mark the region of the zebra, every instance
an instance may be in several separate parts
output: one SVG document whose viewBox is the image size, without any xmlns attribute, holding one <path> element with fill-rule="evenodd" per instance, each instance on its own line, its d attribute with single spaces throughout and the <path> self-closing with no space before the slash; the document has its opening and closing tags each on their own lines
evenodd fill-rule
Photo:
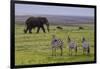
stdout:
<svg viewBox="0 0 100 69">
<path fill-rule="evenodd" d="M 90 50 L 89 44 L 84 37 L 82 39 L 82 43 L 83 53 L 84 55 L 85 51 L 88 56 L 90 52 Z"/>
<path fill-rule="evenodd" d="M 60 53 L 61 57 L 63 53 L 63 41 L 55 36 L 56 35 L 52 35 L 52 39 L 51 43 L 52 49 L 52 57 L 53 55 L 56 56 L 56 50 L 59 48 L 61 51 L 61 55 Z M 54 53 L 53 54 L 53 52 L 54 52 Z"/>
<path fill-rule="evenodd" d="M 74 40 L 73 42 L 68 35 L 68 43 L 69 51 L 69 55 L 72 55 L 72 50 L 76 51 L 75 52 L 76 55 L 77 53 L 77 45 Z"/>
</svg>

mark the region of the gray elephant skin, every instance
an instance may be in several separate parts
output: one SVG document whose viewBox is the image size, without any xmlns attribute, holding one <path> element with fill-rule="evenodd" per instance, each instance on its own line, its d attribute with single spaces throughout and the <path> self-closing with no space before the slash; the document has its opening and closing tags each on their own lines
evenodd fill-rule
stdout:
<svg viewBox="0 0 100 69">
<path fill-rule="evenodd" d="M 40 29 L 42 29 L 44 33 L 46 33 L 45 30 L 44 25 L 48 26 L 47 27 L 48 33 L 49 31 L 49 25 L 48 21 L 46 17 L 29 17 L 25 22 L 25 26 L 24 33 L 27 33 L 28 30 L 30 34 L 31 32 L 32 34 L 32 29 L 35 28 L 37 28 L 37 32 L 35 33 L 39 33 Z"/>
</svg>

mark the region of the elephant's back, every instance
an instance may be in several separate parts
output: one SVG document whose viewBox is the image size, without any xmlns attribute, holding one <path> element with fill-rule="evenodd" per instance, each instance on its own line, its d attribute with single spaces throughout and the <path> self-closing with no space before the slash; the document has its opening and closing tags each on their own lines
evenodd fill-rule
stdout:
<svg viewBox="0 0 100 69">
<path fill-rule="evenodd" d="M 35 24 L 40 22 L 39 21 L 36 17 L 30 17 L 26 20 L 26 24 L 37 25 Z"/>
</svg>

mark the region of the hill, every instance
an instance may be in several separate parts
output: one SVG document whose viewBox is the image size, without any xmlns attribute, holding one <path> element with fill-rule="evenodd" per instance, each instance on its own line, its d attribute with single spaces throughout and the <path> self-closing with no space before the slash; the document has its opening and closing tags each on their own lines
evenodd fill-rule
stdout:
<svg viewBox="0 0 100 69">
<path fill-rule="evenodd" d="M 88 17 L 84 16 L 68 16 L 54 15 L 34 15 L 34 17 L 38 17 L 41 16 L 42 17 L 46 17 L 51 25 L 62 25 L 75 24 L 93 24 L 94 22 L 94 17 L 90 17 L 86 16 Z M 28 17 L 29 19 L 30 15 L 16 15 L 15 17 L 15 21 L 18 23 L 25 23 L 25 22 L 27 19 Z"/>
</svg>

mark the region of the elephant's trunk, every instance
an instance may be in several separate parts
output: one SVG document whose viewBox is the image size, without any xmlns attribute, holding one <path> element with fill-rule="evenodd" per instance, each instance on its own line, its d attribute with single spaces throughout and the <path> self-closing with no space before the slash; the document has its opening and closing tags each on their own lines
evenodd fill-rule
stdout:
<svg viewBox="0 0 100 69">
<path fill-rule="evenodd" d="M 27 33 L 27 28 L 26 30 L 27 25 L 25 24 L 24 34 L 25 33 Z"/>
</svg>

